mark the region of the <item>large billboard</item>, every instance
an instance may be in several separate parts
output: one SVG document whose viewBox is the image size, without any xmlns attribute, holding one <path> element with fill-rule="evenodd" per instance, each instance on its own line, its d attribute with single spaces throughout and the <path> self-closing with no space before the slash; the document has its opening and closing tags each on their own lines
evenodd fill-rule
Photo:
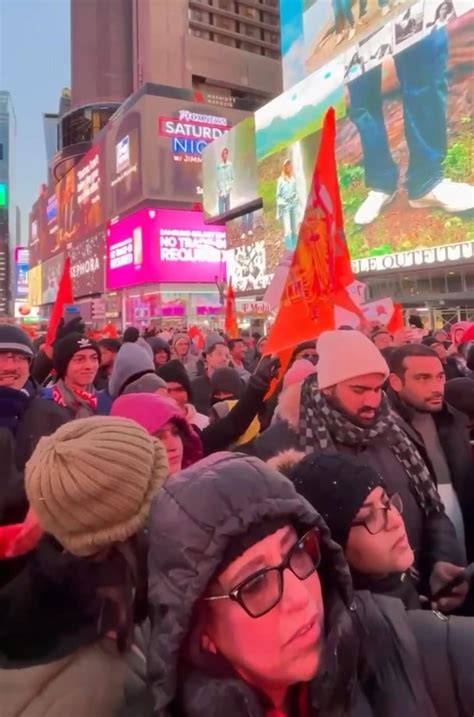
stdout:
<svg viewBox="0 0 474 717">
<path fill-rule="evenodd" d="M 71 273 L 75 298 L 87 296 L 104 292 L 105 286 L 105 278 L 104 274 L 105 268 L 104 262 L 105 246 L 105 230 L 101 230 L 73 244 L 69 252 L 71 263 Z"/>
<path fill-rule="evenodd" d="M 258 201 L 255 126 L 255 117 L 251 116 L 241 122 L 206 147 L 203 152 L 203 178 L 204 184 L 203 207 L 206 220 L 224 216 L 237 209 L 252 208 Z"/>
<path fill-rule="evenodd" d="M 248 112 L 224 107 L 220 108 L 190 101 L 144 93 L 114 116 L 108 126 L 106 143 L 107 147 L 107 213 L 109 220 L 126 213 L 147 199 L 190 207 L 203 201 L 202 154 L 208 144 L 226 134 L 231 127 L 249 116 Z"/>
<path fill-rule="evenodd" d="M 108 226 L 107 233 L 106 288 L 110 290 L 147 283 L 214 283 L 216 278 L 225 279 L 225 265 L 226 233 L 224 227 L 204 224 L 201 213 L 188 211 L 152 209 L 142 209 Z"/>
<path fill-rule="evenodd" d="M 256 113 L 256 129 L 259 189 L 264 205 L 264 234 L 265 274 L 273 272 L 286 253 L 294 249 L 320 138 L 318 123 L 329 105 L 335 106 L 337 115 L 337 138 L 336 153 L 348 244 L 353 260 L 389 256 L 397 253 L 474 241 L 474 187 L 472 85 L 473 67 L 474 12 L 464 0 L 426 1 L 398 5 L 382 16 L 376 9 L 377 3 L 368 3 L 368 22 L 373 34 L 356 34 L 338 45 L 339 54 L 329 56 L 325 65 Z M 334 5 L 323 0 L 301 2 L 302 8 L 315 12 Z M 370 25 L 372 18 L 378 18 L 376 26 Z M 306 63 L 303 74 L 310 72 Z"/>
</svg>

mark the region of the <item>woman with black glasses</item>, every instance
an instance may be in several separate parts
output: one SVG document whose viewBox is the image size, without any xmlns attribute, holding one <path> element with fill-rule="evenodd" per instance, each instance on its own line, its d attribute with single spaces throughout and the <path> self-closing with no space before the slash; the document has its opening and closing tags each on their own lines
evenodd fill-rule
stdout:
<svg viewBox="0 0 474 717">
<path fill-rule="evenodd" d="M 426 680 L 420 652 L 406 616 L 420 611 L 405 612 L 401 601 L 365 593 L 353 595 L 349 572 L 341 548 L 331 540 L 327 526 L 310 504 L 298 494 L 291 482 L 259 460 L 234 453 L 218 453 L 167 480 L 153 504 L 150 523 L 149 598 L 153 626 L 148 656 L 148 672 L 154 699 L 154 717 L 383 717 L 428 717 L 465 715 L 448 698 L 448 712 L 436 709 Z M 423 631 L 441 630 L 441 641 L 447 636 L 445 624 L 431 613 Z M 443 672 L 450 689 L 457 689 L 456 669 Z M 454 655 L 443 643 L 444 653 Z M 457 633 L 451 626 L 450 639 Z"/>
<path fill-rule="evenodd" d="M 421 607 L 413 568 L 414 556 L 407 537 L 403 516 L 403 505 L 401 497 L 397 494 L 389 495 L 383 480 L 375 470 L 368 466 L 360 466 L 350 455 L 313 453 L 292 466 L 278 465 L 292 480 L 298 492 L 306 498 L 326 521 L 333 538 L 343 549 L 350 568 L 355 588 L 400 598 L 407 608 L 415 609 Z M 284 455 L 270 462 L 274 465 L 285 460 Z"/>
</svg>

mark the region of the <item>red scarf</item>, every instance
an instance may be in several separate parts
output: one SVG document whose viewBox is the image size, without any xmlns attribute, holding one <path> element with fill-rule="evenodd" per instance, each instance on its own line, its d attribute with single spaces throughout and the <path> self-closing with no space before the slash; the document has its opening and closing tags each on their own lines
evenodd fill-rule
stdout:
<svg viewBox="0 0 474 717">
<path fill-rule="evenodd" d="M 73 407 L 74 409 L 78 409 L 81 405 L 86 404 L 94 411 L 97 409 L 97 396 L 95 392 L 93 393 L 80 389 L 74 388 L 76 389 L 69 389 L 71 393 L 75 395 L 79 400 L 75 401 Z M 58 405 L 66 408 L 68 407 L 63 396 L 57 386 L 55 384 L 52 389 L 52 397 L 54 402 Z"/>
</svg>

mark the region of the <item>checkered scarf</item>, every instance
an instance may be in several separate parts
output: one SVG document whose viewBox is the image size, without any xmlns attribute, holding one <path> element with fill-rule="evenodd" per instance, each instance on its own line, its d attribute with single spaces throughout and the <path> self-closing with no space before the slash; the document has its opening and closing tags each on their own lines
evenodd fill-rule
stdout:
<svg viewBox="0 0 474 717">
<path fill-rule="evenodd" d="M 384 438 L 408 476 L 411 490 L 426 515 L 444 510 L 441 500 L 424 461 L 416 448 L 396 422 L 389 409 L 387 400 L 384 396 L 379 417 L 371 428 L 363 428 L 354 424 L 343 414 L 328 404 L 323 394 L 317 387 L 317 375 L 311 375 L 303 385 L 301 395 L 299 433 L 300 445 L 307 454 L 317 450 L 323 452 L 336 451 L 336 444 L 352 446 L 365 446 L 378 437 Z"/>
</svg>

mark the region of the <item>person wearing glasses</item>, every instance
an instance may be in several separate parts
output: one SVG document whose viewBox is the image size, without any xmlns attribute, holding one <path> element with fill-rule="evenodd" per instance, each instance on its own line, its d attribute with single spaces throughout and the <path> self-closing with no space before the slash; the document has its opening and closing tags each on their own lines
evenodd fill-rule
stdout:
<svg viewBox="0 0 474 717">
<path fill-rule="evenodd" d="M 44 401 L 40 395 L 40 389 L 31 377 L 31 365 L 34 358 L 34 347 L 29 337 L 20 327 L 4 323 L 0 328 L 0 456 L 1 476 L 0 499 L 0 525 L 19 523 L 25 519 L 28 509 L 28 505 L 24 489 L 24 474 L 25 466 L 40 438 L 50 434 L 69 419 L 67 412 L 60 407 Z M 11 565 L 2 564 L 0 568 L 0 586 L 4 575 L 10 572 Z"/>
<path fill-rule="evenodd" d="M 468 627 L 467 618 L 444 619 L 416 610 L 406 612 L 401 601 L 364 592 L 353 595 L 349 571 L 341 548 L 331 538 L 323 519 L 288 479 L 259 460 L 236 453 L 218 453 L 167 480 L 153 502 L 149 524 L 149 601 L 152 629 L 148 652 L 148 676 L 153 695 L 153 714 L 160 717 L 323 717 L 387 717 L 473 714 L 474 704 L 470 688 L 464 689 L 460 703 L 470 711 L 462 712 L 452 695 L 459 692 L 465 665 L 472 665 L 474 640 L 454 643 Z M 440 697 L 424 673 L 435 666 L 444 671 Z M 439 654 L 423 649 L 422 638 L 438 641 Z M 414 629 L 410 623 L 418 612 L 424 620 Z"/>
<path fill-rule="evenodd" d="M 271 462 L 273 466 L 282 468 L 284 473 L 290 477 L 299 493 L 307 499 L 326 521 L 333 538 L 343 549 L 350 568 L 355 588 L 400 598 L 407 608 L 415 609 L 421 606 L 412 570 L 414 555 L 408 539 L 403 518 L 403 501 L 398 493 L 390 494 L 381 476 L 371 467 L 358 464 L 352 457 L 335 454 L 312 453 L 305 457 L 301 454 L 302 460 L 284 468 L 285 454 Z"/>
</svg>

